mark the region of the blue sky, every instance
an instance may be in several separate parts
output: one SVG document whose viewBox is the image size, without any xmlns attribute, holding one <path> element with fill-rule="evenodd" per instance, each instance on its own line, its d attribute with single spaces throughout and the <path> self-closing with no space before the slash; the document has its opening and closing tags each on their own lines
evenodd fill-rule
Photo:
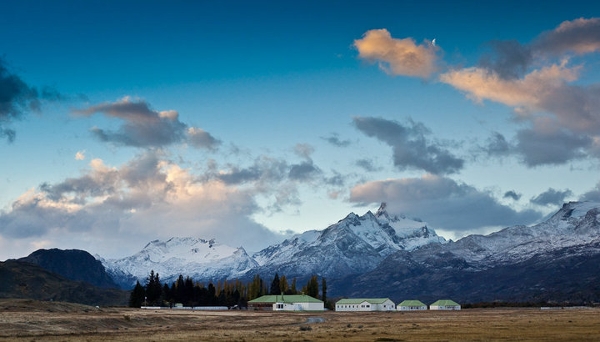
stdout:
<svg viewBox="0 0 600 342">
<path fill-rule="evenodd" d="M 600 6 L 582 1 L 547 1 L 543 6 L 521 1 L 334 1 L 7 1 L 0 5 L 0 199 L 0 260 L 24 256 L 38 248 L 81 248 L 108 258 L 133 254 L 151 240 L 179 236 L 196 236 L 255 251 L 294 233 L 327 227 L 351 212 L 362 214 L 386 201 L 390 212 L 423 219 L 443 237 L 455 239 L 470 233 L 487 233 L 510 225 L 535 223 L 569 200 L 600 200 L 599 160 L 600 156 Z"/>
</svg>

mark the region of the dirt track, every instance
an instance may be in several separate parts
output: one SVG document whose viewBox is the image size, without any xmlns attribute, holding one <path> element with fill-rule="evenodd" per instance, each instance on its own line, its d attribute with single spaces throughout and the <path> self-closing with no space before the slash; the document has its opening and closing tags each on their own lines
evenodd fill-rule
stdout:
<svg viewBox="0 0 600 342">
<path fill-rule="evenodd" d="M 231 311 L 202 311 L 146 310 L 122 308 L 96 308 L 72 304 L 11 300 L 0 301 L 0 340 L 5 341 L 217 341 L 428 341 L 596 341 L 600 335 L 600 309 L 541 310 L 537 309 L 475 309 L 452 312 L 442 312 L 338 313 L 334 312 L 314 313 L 290 313 Z"/>
</svg>

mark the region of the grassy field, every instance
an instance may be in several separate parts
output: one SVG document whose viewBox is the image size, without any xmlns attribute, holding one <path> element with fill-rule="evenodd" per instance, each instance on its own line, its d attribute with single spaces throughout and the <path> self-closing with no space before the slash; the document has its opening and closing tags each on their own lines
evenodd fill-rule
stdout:
<svg viewBox="0 0 600 342">
<path fill-rule="evenodd" d="M 293 313 L 238 311 L 222 311 L 214 312 L 200 311 L 148 310 L 121 308 L 97 308 L 74 304 L 43 302 L 24 300 L 0 300 L 0 341 L 597 341 L 600 335 L 600 309 L 565 309 L 544 310 L 528 308 L 476 309 L 448 312 L 337 313 L 333 312 Z"/>
</svg>

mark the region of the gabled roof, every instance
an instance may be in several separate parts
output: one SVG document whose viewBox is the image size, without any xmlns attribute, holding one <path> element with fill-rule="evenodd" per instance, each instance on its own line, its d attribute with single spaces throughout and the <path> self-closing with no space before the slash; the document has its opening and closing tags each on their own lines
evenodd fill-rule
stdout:
<svg viewBox="0 0 600 342">
<path fill-rule="evenodd" d="M 451 300 L 447 299 L 443 300 L 439 300 L 431 304 L 433 306 L 459 306 L 459 304 Z"/>
<path fill-rule="evenodd" d="M 313 297 L 306 295 L 266 295 L 255 299 L 248 301 L 249 304 L 264 303 L 291 303 L 289 304 L 296 303 L 323 303 L 322 301 Z"/>
<path fill-rule="evenodd" d="M 425 304 L 418 300 L 405 300 L 399 304 L 397 305 L 400 306 L 426 306 Z"/>
<path fill-rule="evenodd" d="M 370 304 L 382 304 L 390 299 L 388 298 L 350 298 L 346 299 L 341 299 L 335 303 L 344 305 L 349 304 L 360 304 L 364 302 L 368 302 Z"/>
</svg>

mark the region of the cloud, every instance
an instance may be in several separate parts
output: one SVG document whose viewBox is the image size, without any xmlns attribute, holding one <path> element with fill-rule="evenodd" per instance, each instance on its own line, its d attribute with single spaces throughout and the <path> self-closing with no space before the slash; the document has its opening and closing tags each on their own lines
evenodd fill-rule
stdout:
<svg viewBox="0 0 600 342">
<path fill-rule="evenodd" d="M 437 48 L 429 42 L 418 46 L 412 38 L 398 39 L 392 38 L 390 32 L 385 29 L 368 30 L 362 38 L 354 41 L 354 45 L 359 52 L 359 58 L 374 62 L 378 62 L 380 68 L 389 74 L 426 78 L 435 72 L 436 68 L 436 54 Z"/>
<path fill-rule="evenodd" d="M 305 161 L 298 164 L 291 165 L 289 172 L 289 178 L 293 180 L 300 181 L 306 181 L 314 178 L 323 172 L 315 165 L 314 165 L 312 161 Z"/>
<path fill-rule="evenodd" d="M 368 172 L 374 172 L 379 171 L 383 168 L 375 166 L 375 164 L 372 160 L 368 159 L 358 159 L 355 164 L 359 167 L 363 169 Z"/>
<path fill-rule="evenodd" d="M 510 198 L 516 201 L 518 201 L 522 196 L 523 195 L 519 194 L 512 190 L 505 192 L 503 198 Z"/>
<path fill-rule="evenodd" d="M 199 128 L 189 127 L 187 131 L 188 138 L 188 142 L 193 146 L 197 148 L 215 149 L 221 143 L 219 139 L 214 138 L 211 134 Z"/>
<path fill-rule="evenodd" d="M 514 41 L 502 42 L 492 42 L 493 54 L 482 59 L 480 66 L 454 69 L 440 75 L 439 80 L 465 92 L 466 96 L 477 103 L 482 103 L 486 100 L 497 102 L 514 108 L 516 122 L 529 126 L 519 130 L 515 138 L 517 142 L 512 150 L 490 150 L 490 152 L 508 152 L 515 153 L 522 157 L 526 165 L 531 167 L 549 164 L 563 164 L 575 159 L 590 157 L 600 158 L 599 148 L 600 133 L 600 84 L 580 85 L 574 84 L 579 78 L 584 69 L 584 63 L 571 65 L 572 55 L 582 55 L 600 51 L 600 18 L 585 19 L 564 22 L 555 29 L 541 34 L 528 45 L 522 45 Z"/>
<path fill-rule="evenodd" d="M 77 160 L 85 160 L 85 151 L 78 151 L 77 153 L 76 151 L 75 158 Z"/>
<path fill-rule="evenodd" d="M 435 229 L 458 232 L 475 231 L 484 227 L 497 227 L 531 223 L 540 218 L 541 213 L 531 210 L 517 211 L 498 202 L 490 193 L 478 190 L 472 186 L 444 177 L 428 174 L 418 178 L 407 178 L 372 181 L 357 185 L 351 190 L 350 201 L 363 204 L 374 204 L 382 202 L 387 202 L 389 212 L 402 213 L 414 217 L 419 217 L 427 222 Z"/>
<path fill-rule="evenodd" d="M 380 118 L 364 117 L 355 117 L 352 122 L 358 130 L 370 137 L 374 137 L 392 147 L 394 165 L 400 170 L 412 169 L 423 170 L 433 174 L 450 174 L 458 172 L 463 168 L 464 160 L 453 155 L 438 143 L 430 141 L 425 137 L 431 133 L 423 124 L 411 121 L 406 127 L 397 122 Z"/>
<path fill-rule="evenodd" d="M 334 133 L 333 133 L 328 137 L 322 137 L 322 139 L 335 146 L 340 147 L 347 147 L 351 144 L 351 140 L 342 140 L 340 139 L 338 134 Z"/>
<path fill-rule="evenodd" d="M 600 18 L 581 18 L 571 21 L 565 21 L 559 25 L 556 29 L 543 33 L 531 44 L 533 49 L 536 53 L 545 55 L 550 54 L 558 56 L 570 52 L 578 54 L 585 54 L 600 51 Z"/>
<path fill-rule="evenodd" d="M 510 154 L 513 148 L 509 142 L 506 139 L 503 134 L 497 132 L 493 132 L 491 136 L 487 140 L 485 146 L 481 147 L 481 148 L 487 155 L 492 156 L 506 156 Z"/>
<path fill-rule="evenodd" d="M 153 110 L 148 103 L 142 100 L 133 100 L 129 97 L 125 97 L 116 102 L 99 104 L 83 109 L 77 109 L 73 111 L 75 114 L 89 116 L 94 114 L 101 113 L 108 117 L 120 119 L 124 122 L 117 131 L 109 131 L 96 127 L 91 130 L 95 137 L 102 141 L 122 146 L 143 147 L 163 147 L 173 144 L 188 141 L 193 147 L 213 149 L 221 143 L 202 129 L 190 127 L 180 121 L 178 112 L 174 110 L 160 111 Z"/>
<path fill-rule="evenodd" d="M 552 188 L 549 188 L 548 190 L 531 199 L 530 202 L 537 205 L 544 206 L 554 206 L 561 205 L 565 202 L 565 198 L 569 197 L 573 195 L 572 191 L 570 190 L 559 191 Z"/>
<path fill-rule="evenodd" d="M 54 184 L 42 184 L 38 190 L 29 190 L 17 199 L 8 210 L 0 212 L 0 236 L 9 238 L 45 240 L 59 236 L 75 239 L 79 236 L 93 237 L 97 245 L 114 254 L 119 252 L 111 243 L 121 237 L 120 248 L 128 248 L 131 253 L 150 240 L 175 236 L 194 236 L 206 238 L 215 238 L 222 243 L 241 246 L 254 250 L 279 241 L 280 236 L 249 218 L 259 210 L 255 202 L 253 189 L 249 190 L 229 185 L 217 179 L 201 180 L 189 171 L 169 161 L 156 152 L 147 152 L 119 167 L 108 166 L 101 160 L 95 159 L 90 162 L 90 168 L 79 177 L 69 178 Z"/>
<path fill-rule="evenodd" d="M 581 196 L 579 200 L 582 201 L 589 201 L 600 202 L 600 181 L 593 189 L 585 193 Z"/>
<path fill-rule="evenodd" d="M 565 130 L 559 130 L 546 132 L 540 129 L 525 129 L 517 131 L 517 136 L 518 142 L 516 147 L 522 155 L 526 165 L 531 167 L 551 164 L 560 165 L 577 158 L 582 158 L 586 155 L 585 150 L 591 145 L 591 138 L 587 136 L 579 136 Z"/>
<path fill-rule="evenodd" d="M 29 111 L 40 112 L 42 103 L 46 101 L 56 101 L 62 99 L 62 95 L 54 89 L 50 87 L 44 87 L 38 89 L 27 84 L 17 75 L 10 72 L 5 61 L 0 56 L 0 138 L 5 138 L 10 144 L 16 139 L 16 131 L 8 127 L 14 120 L 18 120 L 24 117 Z"/>
</svg>

